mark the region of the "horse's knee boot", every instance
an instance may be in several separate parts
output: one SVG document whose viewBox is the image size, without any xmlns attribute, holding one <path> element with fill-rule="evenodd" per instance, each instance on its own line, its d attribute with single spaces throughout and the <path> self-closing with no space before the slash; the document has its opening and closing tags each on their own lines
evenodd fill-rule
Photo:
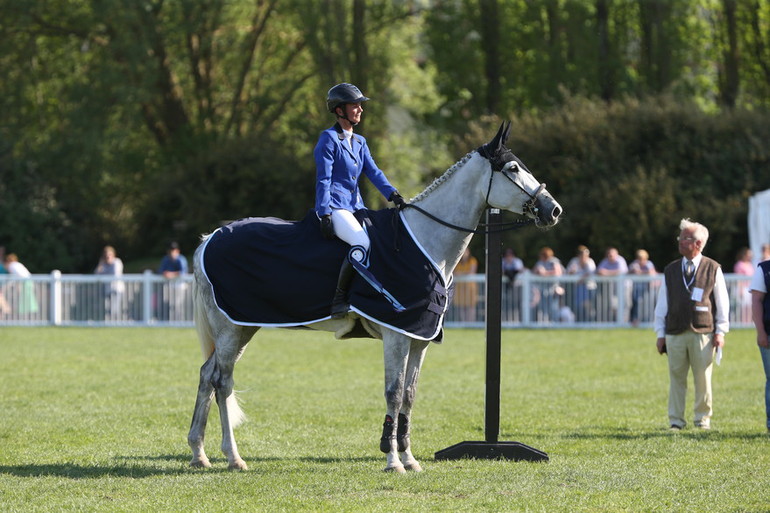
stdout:
<svg viewBox="0 0 770 513">
<path fill-rule="evenodd" d="M 398 419 L 397 440 L 398 452 L 404 452 L 409 448 L 410 444 L 410 438 L 409 421 L 404 413 L 400 413 Z"/>
<path fill-rule="evenodd" d="M 386 453 L 390 453 L 392 446 L 392 441 L 396 438 L 397 434 L 394 429 L 394 422 L 393 418 L 386 414 L 385 418 L 382 435 L 380 442 L 380 448 L 381 452 Z"/>
</svg>

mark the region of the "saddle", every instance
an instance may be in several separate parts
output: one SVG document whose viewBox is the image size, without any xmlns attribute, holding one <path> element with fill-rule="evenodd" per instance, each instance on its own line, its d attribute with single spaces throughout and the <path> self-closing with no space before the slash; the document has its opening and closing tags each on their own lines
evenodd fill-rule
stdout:
<svg viewBox="0 0 770 513">
<path fill-rule="evenodd" d="M 202 269 L 212 287 L 217 307 L 235 324 L 256 326 L 297 327 L 329 319 L 340 264 L 347 255 L 350 246 L 339 240 L 327 240 L 322 237 L 317 216 L 311 209 L 301 221 L 288 221 L 272 217 L 254 217 L 238 220 L 218 229 L 206 240 L 202 258 Z M 449 304 L 449 293 L 441 272 L 414 240 L 404 219 L 394 208 L 376 211 L 362 210 L 356 213 L 368 234 L 371 242 L 367 271 L 379 281 L 381 288 L 375 287 L 361 275 L 356 275 L 350 288 L 349 301 L 353 312 L 376 323 L 418 339 L 441 341 L 444 316 Z M 381 289 L 387 290 L 403 307 L 403 311 L 397 311 Z M 365 330 L 353 330 L 358 335 L 363 335 Z"/>
</svg>

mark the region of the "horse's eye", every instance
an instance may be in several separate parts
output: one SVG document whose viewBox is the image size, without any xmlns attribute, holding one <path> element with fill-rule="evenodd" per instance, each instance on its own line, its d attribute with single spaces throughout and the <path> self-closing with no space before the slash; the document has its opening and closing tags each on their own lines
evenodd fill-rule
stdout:
<svg viewBox="0 0 770 513">
<path fill-rule="evenodd" d="M 504 165 L 503 170 L 504 171 L 508 171 L 514 173 L 516 173 L 520 170 L 517 162 L 513 161 L 509 161 Z"/>
</svg>

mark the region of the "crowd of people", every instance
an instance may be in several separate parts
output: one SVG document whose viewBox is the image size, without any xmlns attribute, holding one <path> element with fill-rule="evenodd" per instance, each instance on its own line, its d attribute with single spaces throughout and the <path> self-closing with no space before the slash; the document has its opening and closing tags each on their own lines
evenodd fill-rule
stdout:
<svg viewBox="0 0 770 513">
<path fill-rule="evenodd" d="M 565 280 L 548 280 L 548 284 L 536 285 L 532 288 L 530 300 L 531 318 L 541 322 L 601 322 L 618 318 L 619 294 L 617 282 L 612 280 L 597 280 L 597 277 L 610 277 L 624 275 L 654 277 L 660 273 L 644 248 L 635 250 L 634 259 L 629 264 L 616 247 L 607 247 L 602 258 L 597 265 L 587 245 L 579 245 L 574 255 L 565 266 L 550 247 L 542 247 L 538 253 L 538 259 L 529 269 L 511 247 L 505 249 L 502 261 L 502 270 L 504 278 L 503 301 L 506 321 L 521 321 L 521 290 L 516 286 L 517 278 L 527 272 L 539 277 L 573 277 Z M 661 280 L 630 280 L 624 303 L 627 309 L 622 317 L 634 326 L 652 321 L 656 294 Z M 474 322 L 478 316 L 475 309 L 481 304 L 478 300 L 479 289 L 469 281 L 457 280 L 453 303 L 456 313 L 453 320 Z M 733 267 L 728 272 L 749 277 L 754 274 L 753 253 L 748 247 L 739 248 Z M 751 319 L 751 295 L 749 285 L 742 283 L 737 286 L 737 297 L 731 297 L 731 307 L 741 310 L 741 319 Z M 458 276 L 477 273 L 478 261 L 467 250 L 454 274 Z M 770 259 L 770 243 L 762 247 L 761 261 Z"/>
<path fill-rule="evenodd" d="M 21 278 L 0 286 L 0 318 L 19 317 L 32 319 L 39 311 L 38 295 L 34 282 L 28 279 L 33 275 L 14 252 L 6 254 L 4 246 L 0 246 L 0 275 L 4 274 Z M 173 312 L 184 312 L 183 303 L 187 302 L 186 292 L 188 284 L 183 280 L 176 279 L 188 275 L 188 263 L 177 242 L 171 242 L 156 271 L 155 272 L 168 280 L 153 293 L 153 308 L 155 319 L 166 320 L 182 315 Z M 128 318 L 129 301 L 125 282 L 119 279 L 124 274 L 124 265 L 113 246 L 108 245 L 103 248 L 94 271 L 94 275 L 106 277 L 98 293 L 99 311 L 103 313 L 105 320 L 119 321 Z"/>
</svg>

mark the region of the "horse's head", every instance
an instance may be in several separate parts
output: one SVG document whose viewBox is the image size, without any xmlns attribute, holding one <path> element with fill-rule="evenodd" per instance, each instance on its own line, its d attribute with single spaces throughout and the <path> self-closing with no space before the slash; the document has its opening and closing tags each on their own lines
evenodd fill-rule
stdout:
<svg viewBox="0 0 770 513">
<path fill-rule="evenodd" d="M 545 227 L 552 226 L 557 223 L 562 212 L 562 208 L 545 188 L 545 184 L 541 184 L 530 172 L 521 160 L 516 157 L 505 145 L 511 129 L 511 123 L 502 123 L 495 137 L 488 143 L 477 149 L 478 153 L 489 161 L 491 169 L 486 199 L 489 206 L 525 215 L 534 221 L 538 226 Z"/>
</svg>

